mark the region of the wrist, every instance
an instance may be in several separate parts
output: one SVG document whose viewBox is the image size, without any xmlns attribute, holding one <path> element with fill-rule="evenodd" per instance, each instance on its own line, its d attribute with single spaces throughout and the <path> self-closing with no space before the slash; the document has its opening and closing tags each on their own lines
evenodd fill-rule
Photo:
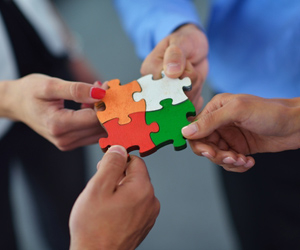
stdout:
<svg viewBox="0 0 300 250">
<path fill-rule="evenodd" d="M 84 239 L 76 237 L 76 239 L 71 237 L 70 250 L 116 250 L 119 249 L 115 246 L 110 245 L 112 244 L 106 244 L 103 242 L 96 241 L 99 240 L 99 236 L 95 236 L 93 237 L 89 237 Z"/>
<path fill-rule="evenodd" d="M 204 31 L 203 27 L 200 26 L 193 23 L 185 23 L 183 24 L 182 24 L 175 29 L 174 30 L 172 33 L 179 30 L 183 28 L 196 29 L 194 30 Z"/>
<path fill-rule="evenodd" d="M 287 112 L 288 118 L 287 122 L 290 129 L 290 133 L 291 141 L 290 140 L 291 149 L 296 149 L 300 148 L 300 98 L 289 99 L 289 107 L 287 108 Z"/>
<path fill-rule="evenodd" d="M 296 98 L 286 99 L 288 100 L 288 104 L 291 108 L 292 107 L 300 108 L 300 97 Z"/>
<path fill-rule="evenodd" d="M 13 81 L 1 81 L 0 84 L 0 101 L 1 99 L 0 106 L 0 117 L 6 117 L 4 118 L 14 119 L 12 104 L 13 100 L 12 95 L 11 97 L 13 85 Z"/>
</svg>

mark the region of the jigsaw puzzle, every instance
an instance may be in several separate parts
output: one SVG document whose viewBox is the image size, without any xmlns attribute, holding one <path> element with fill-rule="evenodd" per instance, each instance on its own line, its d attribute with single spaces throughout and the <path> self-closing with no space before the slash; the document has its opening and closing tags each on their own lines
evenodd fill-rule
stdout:
<svg viewBox="0 0 300 250">
<path fill-rule="evenodd" d="M 167 77 L 162 73 L 162 78 L 157 80 L 153 80 L 152 75 L 147 75 L 122 86 L 119 80 L 115 79 L 108 82 L 109 87 L 105 96 L 100 103 L 94 105 L 98 107 L 102 106 L 104 109 L 97 109 L 97 116 L 102 126 L 105 128 L 108 135 L 106 138 L 100 138 L 99 141 L 100 146 L 104 152 L 112 145 L 121 145 L 127 149 L 128 153 L 134 150 L 139 150 L 140 156 L 146 156 L 154 152 L 162 146 L 173 143 L 175 150 L 180 150 L 186 148 L 186 141 L 181 132 L 182 128 L 190 123 L 187 118 L 196 114 L 195 109 L 192 103 L 183 91 L 191 89 L 191 82 L 189 78 L 179 79 L 172 79 Z"/>
</svg>

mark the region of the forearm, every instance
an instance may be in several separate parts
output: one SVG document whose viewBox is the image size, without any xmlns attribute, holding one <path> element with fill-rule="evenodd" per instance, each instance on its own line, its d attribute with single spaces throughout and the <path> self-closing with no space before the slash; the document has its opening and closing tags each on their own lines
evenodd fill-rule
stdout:
<svg viewBox="0 0 300 250">
<path fill-rule="evenodd" d="M 192 23 L 199 26 L 201 25 L 195 6 L 193 5 L 193 1 L 166 0 L 162 1 L 154 0 L 144 1 L 122 0 L 115 0 L 114 2 L 123 24 L 125 30 L 129 35 L 133 41 L 136 47 L 138 55 L 142 58 L 146 57 L 156 45 L 160 41 L 165 37 L 171 33 L 177 28 L 186 23 Z"/>
</svg>

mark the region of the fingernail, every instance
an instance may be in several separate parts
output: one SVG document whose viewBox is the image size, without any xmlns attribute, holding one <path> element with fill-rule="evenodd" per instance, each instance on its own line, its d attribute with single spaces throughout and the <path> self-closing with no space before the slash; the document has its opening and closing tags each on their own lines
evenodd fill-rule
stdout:
<svg viewBox="0 0 300 250">
<path fill-rule="evenodd" d="M 201 153 L 204 157 L 209 158 L 213 158 L 212 155 L 207 152 L 203 152 Z"/>
<path fill-rule="evenodd" d="M 241 166 L 246 164 L 245 160 L 241 158 L 237 158 L 239 159 L 233 164 L 236 166 Z"/>
<path fill-rule="evenodd" d="M 194 134 L 198 131 L 198 126 L 194 123 L 193 123 L 189 124 L 189 125 L 182 128 L 182 132 L 183 136 L 188 137 Z"/>
<path fill-rule="evenodd" d="M 95 99 L 101 99 L 105 96 L 106 92 L 105 90 L 100 88 L 94 87 L 92 87 L 91 90 L 90 96 Z"/>
<path fill-rule="evenodd" d="M 102 82 L 100 81 L 96 81 L 96 85 L 101 86 L 102 86 Z"/>
<path fill-rule="evenodd" d="M 248 160 L 246 164 L 245 163 L 244 167 L 249 168 L 253 167 L 254 166 L 254 162 L 252 160 Z"/>
<path fill-rule="evenodd" d="M 169 74 L 174 74 L 180 72 L 181 68 L 181 67 L 179 63 L 168 63 L 167 66 L 166 73 Z"/>
<path fill-rule="evenodd" d="M 127 158 L 128 155 L 126 149 L 123 147 L 118 145 L 114 145 L 110 147 L 106 153 L 117 153 L 121 155 L 126 158 Z"/>
<path fill-rule="evenodd" d="M 232 164 L 236 162 L 236 160 L 235 160 L 231 157 L 227 157 L 223 159 L 223 163 L 228 164 Z"/>
</svg>

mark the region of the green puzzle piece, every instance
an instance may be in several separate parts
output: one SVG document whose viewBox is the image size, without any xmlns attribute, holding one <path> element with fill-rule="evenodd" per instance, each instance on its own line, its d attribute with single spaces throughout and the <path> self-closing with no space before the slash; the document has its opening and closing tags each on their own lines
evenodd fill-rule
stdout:
<svg viewBox="0 0 300 250">
<path fill-rule="evenodd" d="M 156 146 L 158 148 L 162 147 L 173 142 L 174 150 L 181 150 L 186 148 L 186 141 L 181 132 L 182 128 L 190 123 L 187 119 L 187 117 L 196 115 L 195 109 L 191 101 L 187 100 L 181 103 L 176 105 L 172 105 L 172 99 L 166 99 L 159 102 L 163 107 L 162 109 L 155 111 L 146 112 L 146 123 L 150 124 L 157 121 L 160 130 L 156 133 L 151 133 L 150 135 L 153 142 Z"/>
</svg>

